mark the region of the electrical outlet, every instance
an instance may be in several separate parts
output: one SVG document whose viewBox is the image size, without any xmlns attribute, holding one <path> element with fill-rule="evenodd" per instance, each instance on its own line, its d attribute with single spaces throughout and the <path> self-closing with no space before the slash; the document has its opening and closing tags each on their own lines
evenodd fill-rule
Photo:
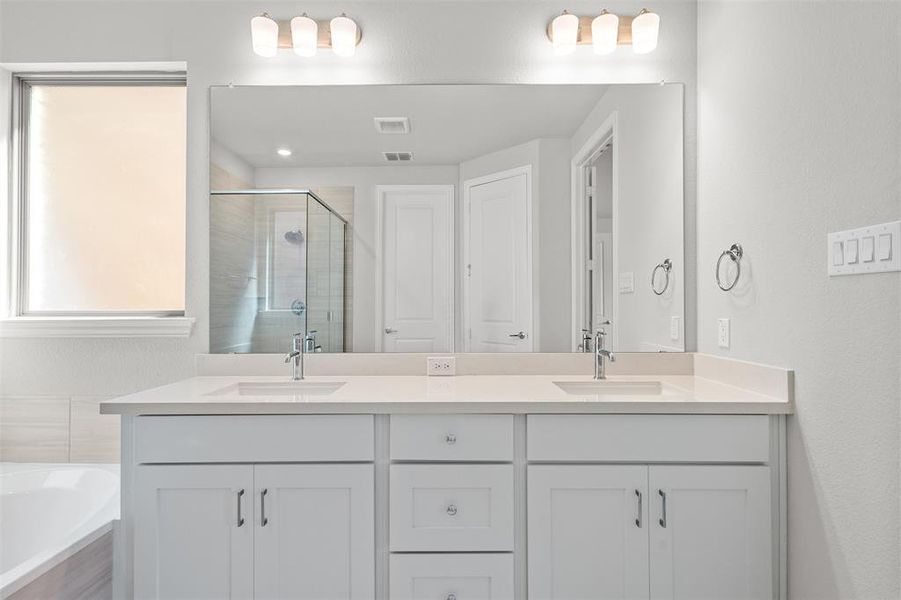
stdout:
<svg viewBox="0 0 901 600">
<path fill-rule="evenodd" d="M 427 357 L 427 376 L 451 376 L 455 375 L 455 357 L 451 356 L 444 357 Z"/>
<path fill-rule="evenodd" d="M 680 339 L 680 329 L 681 331 L 680 320 L 681 320 L 679 316 L 672 316 L 671 321 L 670 334 L 671 340 L 676 341 Z"/>
<path fill-rule="evenodd" d="M 730 348 L 730 320 L 727 318 L 720 318 L 717 322 L 718 325 L 717 334 L 718 347 L 722 348 Z"/>
</svg>

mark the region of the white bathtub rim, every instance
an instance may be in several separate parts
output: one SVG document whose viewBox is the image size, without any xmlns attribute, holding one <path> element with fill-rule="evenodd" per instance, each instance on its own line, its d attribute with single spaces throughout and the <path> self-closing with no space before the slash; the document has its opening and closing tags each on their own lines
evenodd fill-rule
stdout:
<svg viewBox="0 0 901 600">
<path fill-rule="evenodd" d="M 0 600 L 4 600 L 67 559 L 99 539 L 113 529 L 113 521 L 118 521 L 119 493 L 104 506 L 104 512 L 109 511 L 115 514 L 109 520 L 92 529 L 75 539 L 70 540 L 67 546 L 62 548 L 54 547 L 41 552 L 6 572 L 0 574 Z M 95 468 L 112 472 L 119 476 L 119 464 L 55 463 L 1 463 L 3 468 L 13 467 L 12 471 L 43 470 L 57 468 Z"/>
</svg>

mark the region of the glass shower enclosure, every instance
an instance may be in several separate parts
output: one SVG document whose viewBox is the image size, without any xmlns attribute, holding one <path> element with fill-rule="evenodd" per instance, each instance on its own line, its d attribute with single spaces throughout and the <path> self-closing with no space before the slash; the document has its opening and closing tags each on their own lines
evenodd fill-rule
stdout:
<svg viewBox="0 0 901 600">
<path fill-rule="evenodd" d="M 272 190 L 242 189 L 211 191 L 210 196 L 210 353 L 281 353 L 290 351 L 293 333 L 312 335 L 316 352 L 344 352 L 346 347 L 346 303 L 347 221 L 311 190 Z"/>
</svg>

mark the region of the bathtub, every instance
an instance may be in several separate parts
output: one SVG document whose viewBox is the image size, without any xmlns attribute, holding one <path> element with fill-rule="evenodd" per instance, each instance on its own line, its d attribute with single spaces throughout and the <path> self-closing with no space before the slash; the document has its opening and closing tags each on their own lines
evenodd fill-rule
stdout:
<svg viewBox="0 0 901 600">
<path fill-rule="evenodd" d="M 0 463 L 0 597 L 5 599 L 111 531 L 112 523 L 119 515 L 119 465 Z"/>
</svg>

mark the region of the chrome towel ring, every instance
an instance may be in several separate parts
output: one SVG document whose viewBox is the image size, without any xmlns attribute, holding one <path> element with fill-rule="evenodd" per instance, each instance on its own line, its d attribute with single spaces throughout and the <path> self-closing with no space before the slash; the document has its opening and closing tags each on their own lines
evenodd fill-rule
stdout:
<svg viewBox="0 0 901 600">
<path fill-rule="evenodd" d="M 741 271 L 741 259 L 743 255 L 743 250 L 740 244 L 734 243 L 728 250 L 724 250 L 719 257 L 716 264 L 716 270 L 715 274 L 716 282 L 719 288 L 724 291 L 729 291 L 733 289 L 740 279 Z M 736 272 L 734 280 L 725 286 L 720 276 L 722 260 L 727 257 L 736 265 Z"/>
<path fill-rule="evenodd" d="M 670 280 L 670 276 L 669 274 L 672 268 L 672 261 L 667 257 L 663 262 L 656 265 L 652 272 L 651 281 L 650 281 L 652 290 L 654 294 L 659 296 L 663 294 L 668 288 Z M 656 272 L 662 268 L 665 278 L 663 287 L 658 291 L 656 284 Z"/>
</svg>

